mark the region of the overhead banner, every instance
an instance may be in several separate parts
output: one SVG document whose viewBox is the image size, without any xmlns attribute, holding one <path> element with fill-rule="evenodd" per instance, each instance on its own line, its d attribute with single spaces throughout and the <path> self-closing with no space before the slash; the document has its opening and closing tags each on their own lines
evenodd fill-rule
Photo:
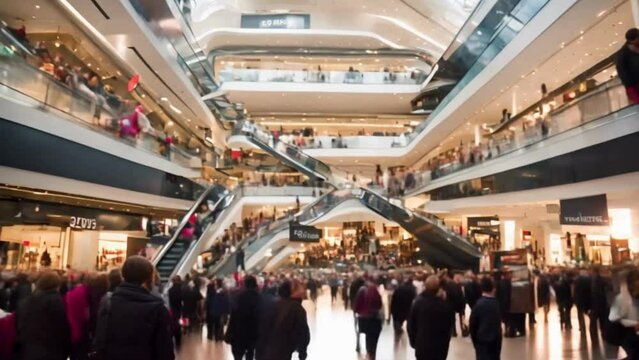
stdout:
<svg viewBox="0 0 639 360">
<path fill-rule="evenodd" d="M 310 14 L 241 14 L 241 28 L 272 29 L 310 29 Z"/>
<path fill-rule="evenodd" d="M 290 223 L 289 228 L 289 240 L 295 242 L 302 242 L 315 243 L 319 242 L 322 237 L 322 230 L 316 228 L 312 226 L 307 226 L 294 223 Z"/>
<path fill-rule="evenodd" d="M 609 225 L 607 201 L 606 194 L 579 198 L 560 200 L 560 224 L 565 225 L 607 226 Z"/>
</svg>

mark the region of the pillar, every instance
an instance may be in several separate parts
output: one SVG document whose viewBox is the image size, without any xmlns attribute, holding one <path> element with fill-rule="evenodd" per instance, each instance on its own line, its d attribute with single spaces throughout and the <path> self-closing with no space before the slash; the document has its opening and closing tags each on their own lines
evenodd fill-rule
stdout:
<svg viewBox="0 0 639 360">
<path fill-rule="evenodd" d="M 639 0 L 630 0 L 631 4 L 632 12 L 634 23 L 634 27 L 639 28 Z"/>
</svg>

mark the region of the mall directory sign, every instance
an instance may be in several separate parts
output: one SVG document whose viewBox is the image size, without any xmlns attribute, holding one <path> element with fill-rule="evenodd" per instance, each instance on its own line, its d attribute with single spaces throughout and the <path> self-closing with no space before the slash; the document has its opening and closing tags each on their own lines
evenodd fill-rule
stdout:
<svg viewBox="0 0 639 360">
<path fill-rule="evenodd" d="M 311 226 L 302 225 L 297 223 L 289 223 L 289 240 L 293 242 L 318 243 L 322 236 L 322 230 Z"/>
<path fill-rule="evenodd" d="M 310 14 L 242 14 L 241 19 L 241 28 L 266 29 L 310 29 Z"/>
<path fill-rule="evenodd" d="M 560 224 L 564 225 L 606 226 L 609 226 L 608 208 L 606 194 L 599 195 L 560 200 Z"/>
</svg>

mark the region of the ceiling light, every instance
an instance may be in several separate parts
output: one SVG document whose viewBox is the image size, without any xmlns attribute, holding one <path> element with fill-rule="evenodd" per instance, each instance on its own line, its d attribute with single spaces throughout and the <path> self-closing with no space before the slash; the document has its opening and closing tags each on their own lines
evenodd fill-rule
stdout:
<svg viewBox="0 0 639 360">
<path fill-rule="evenodd" d="M 190 122 L 193 121 L 189 118 L 185 119 L 188 121 L 186 122 Z"/>
<path fill-rule="evenodd" d="M 36 10 L 37 9 L 40 9 L 40 5 L 35 5 Z"/>
<path fill-rule="evenodd" d="M 619 20 L 618 25 L 623 25 L 623 23 L 624 22 L 620 21 Z"/>
<path fill-rule="evenodd" d="M 36 20 L 36 16 L 34 14 L 31 18 L 34 20 Z"/>
<path fill-rule="evenodd" d="M 144 94 L 142 94 L 141 97 L 144 98 L 147 96 Z"/>
<path fill-rule="evenodd" d="M 604 10 L 600 11 L 597 15 L 597 17 L 600 17 L 604 15 L 607 11 L 608 10 Z"/>
<path fill-rule="evenodd" d="M 181 112 L 183 111 L 179 109 L 172 105 L 169 105 L 169 106 L 171 109 L 172 110 L 179 114 L 183 113 Z"/>
<path fill-rule="evenodd" d="M 163 97 L 160 98 L 161 101 L 166 101 L 164 102 L 168 101 L 168 98 L 164 97 Z"/>
</svg>

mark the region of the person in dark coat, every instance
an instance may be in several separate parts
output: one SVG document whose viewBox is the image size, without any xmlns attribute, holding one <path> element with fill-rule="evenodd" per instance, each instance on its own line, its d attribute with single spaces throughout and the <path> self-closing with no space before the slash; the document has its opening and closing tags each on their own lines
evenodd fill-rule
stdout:
<svg viewBox="0 0 639 360">
<path fill-rule="evenodd" d="M 36 284 L 36 289 L 32 296 L 25 298 L 19 305 L 16 313 L 17 333 L 17 359 L 26 360 L 66 360 L 70 354 L 71 348 L 71 339 L 70 328 L 67 320 L 64 301 L 59 293 L 61 282 L 59 275 L 54 272 L 46 272 L 41 275 Z"/>
<path fill-rule="evenodd" d="M 463 284 L 464 296 L 466 302 L 471 309 L 473 308 L 476 303 L 482 295 L 482 291 L 475 275 L 472 271 L 469 271 Z"/>
<path fill-rule="evenodd" d="M 230 304 L 228 296 L 224 288 L 216 289 L 214 279 L 208 284 L 205 304 L 207 331 L 207 336 L 208 340 L 213 340 L 214 337 L 216 341 L 222 341 L 223 339 L 225 320 L 230 311 Z"/>
<path fill-rule="evenodd" d="M 591 283 L 591 279 L 586 269 L 581 269 L 579 275 L 576 279 L 574 285 L 574 302 L 576 306 L 578 314 L 579 330 L 584 332 L 586 328 L 585 321 L 585 315 L 590 311 L 591 293 L 592 284 Z"/>
<path fill-rule="evenodd" d="M 440 287 L 440 281 L 438 277 L 433 275 L 427 278 L 425 285 L 425 290 L 420 294 L 412 305 L 408 320 L 407 330 L 411 347 L 415 348 L 415 355 L 417 360 L 443 360 L 447 358 L 451 334 L 450 330 L 454 323 L 454 311 L 442 297 L 445 296 L 443 291 Z"/>
<path fill-rule="evenodd" d="M 569 273 L 564 269 L 559 279 L 554 286 L 555 287 L 556 299 L 560 315 L 560 324 L 563 329 L 572 329 L 571 320 L 571 310 L 574 303 L 572 292 L 573 281 Z"/>
<path fill-rule="evenodd" d="M 96 349 L 98 358 L 105 360 L 171 360 L 175 359 L 172 340 L 172 328 L 169 313 L 164 304 L 162 299 L 151 294 L 149 290 L 152 286 L 154 281 L 154 267 L 146 258 L 139 256 L 130 256 L 125 262 L 122 268 L 124 282 L 118 286 L 110 297 L 105 297 L 100 309 L 98 316 L 96 339 Z"/>
<path fill-rule="evenodd" d="M 306 312 L 302 306 L 301 301 L 291 298 L 292 289 L 292 285 L 290 281 L 286 280 L 280 285 L 278 292 L 279 298 L 265 308 L 260 320 L 258 341 L 256 348 L 256 360 L 291 360 L 293 352 L 298 352 L 298 356 L 300 360 L 305 360 L 307 356 L 307 348 L 310 341 L 310 331 L 308 326 Z"/>
<path fill-rule="evenodd" d="M 172 285 L 168 292 L 169 308 L 171 312 L 172 328 L 176 348 L 180 348 L 181 345 L 182 333 L 179 321 L 182 316 L 183 300 L 182 281 L 181 276 L 177 275 L 172 278 Z"/>
<path fill-rule="evenodd" d="M 28 275 L 23 273 L 19 273 L 16 277 L 16 283 L 14 289 L 10 292 L 9 303 L 9 312 L 13 312 L 17 310 L 18 307 L 22 300 L 30 296 L 32 292 L 32 287 L 30 281 L 29 283 Z"/>
<path fill-rule="evenodd" d="M 538 272 L 537 275 L 537 281 L 536 285 L 537 291 L 537 305 L 543 308 L 544 312 L 544 319 L 545 323 L 548 323 L 548 315 L 550 307 L 551 297 L 550 281 L 547 274 Z"/>
<path fill-rule="evenodd" d="M 230 318 L 225 340 L 231 345 L 233 355 L 235 360 L 242 360 L 245 356 L 247 360 L 253 360 L 257 341 L 262 298 L 257 288 L 257 279 L 250 275 L 245 277 L 244 282 L 244 289 L 237 295 L 232 303 Z"/>
<path fill-rule="evenodd" d="M 201 293 L 198 279 L 194 277 L 192 285 L 188 280 L 182 287 L 182 300 L 183 304 L 182 311 L 182 316 L 188 319 L 188 331 L 197 331 L 201 325 L 201 314 L 203 306 L 202 305 L 204 298 Z"/>
<path fill-rule="evenodd" d="M 403 324 L 408 317 L 412 303 L 416 296 L 416 290 L 412 283 L 412 278 L 403 283 L 393 292 L 390 303 L 390 310 L 393 320 L 393 324 L 396 335 L 401 333 Z"/>
<path fill-rule="evenodd" d="M 460 330 L 462 330 L 464 326 L 464 321 L 465 307 L 466 305 L 461 283 L 461 274 L 455 274 L 453 279 L 450 279 L 447 275 L 443 281 L 443 287 L 446 293 L 446 300 L 454 311 L 458 315 L 460 326 Z M 455 319 L 453 317 L 452 336 L 457 337 L 457 331 L 455 323 Z"/>
<path fill-rule="evenodd" d="M 502 340 L 501 325 L 501 312 L 498 301 L 495 296 L 495 290 L 494 281 L 488 277 L 483 277 L 480 282 L 481 284 L 482 296 L 477 302 L 472 310 L 469 321 L 469 326 L 470 334 L 475 350 L 477 360 L 499 360 L 500 358 Z"/>
<path fill-rule="evenodd" d="M 505 329 L 505 337 L 515 337 L 515 330 L 512 323 L 512 318 L 510 314 L 512 287 L 512 275 L 507 267 L 501 272 L 496 274 L 496 285 L 497 283 L 496 296 L 499 303 L 501 316 Z"/>
<path fill-rule="evenodd" d="M 622 48 L 618 51 L 616 59 L 616 69 L 620 79 L 626 89 L 626 92 L 630 103 L 635 104 L 639 103 L 639 29 L 633 28 L 627 31 L 625 35 L 626 42 Z"/>
<path fill-rule="evenodd" d="M 590 319 L 590 328 L 591 338 L 598 340 L 599 339 L 598 332 L 601 331 L 603 339 L 606 339 L 606 335 L 605 331 L 609 328 L 609 322 L 610 304 L 608 301 L 608 296 L 613 291 L 611 279 L 608 277 L 603 275 L 601 267 L 597 266 L 592 267 L 591 282 L 591 286 Z"/>
</svg>

